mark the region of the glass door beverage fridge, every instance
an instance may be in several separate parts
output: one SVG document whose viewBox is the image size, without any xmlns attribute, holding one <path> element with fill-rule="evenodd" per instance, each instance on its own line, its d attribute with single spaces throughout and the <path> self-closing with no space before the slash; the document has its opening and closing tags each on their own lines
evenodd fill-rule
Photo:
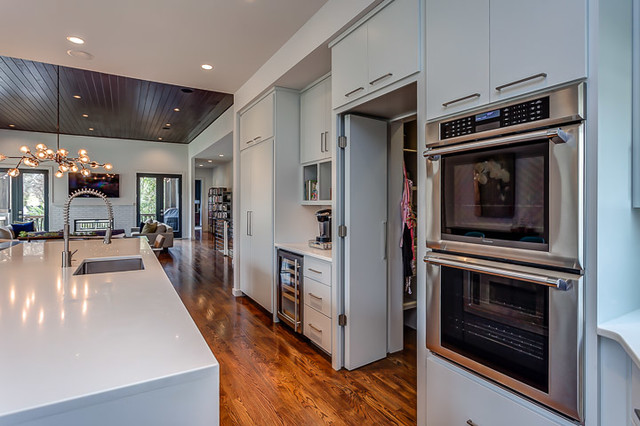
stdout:
<svg viewBox="0 0 640 426">
<path fill-rule="evenodd" d="M 277 315 L 280 320 L 291 327 L 298 333 L 302 333 L 302 305 L 303 283 L 301 271 L 303 270 L 303 257 L 284 250 L 278 250 L 278 286 Z"/>
</svg>

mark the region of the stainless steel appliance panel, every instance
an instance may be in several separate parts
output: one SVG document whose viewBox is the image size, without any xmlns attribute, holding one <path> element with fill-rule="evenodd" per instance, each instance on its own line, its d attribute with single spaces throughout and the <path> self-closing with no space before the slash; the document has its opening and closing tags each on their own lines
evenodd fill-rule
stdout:
<svg viewBox="0 0 640 426">
<path fill-rule="evenodd" d="M 529 267 L 523 267 L 459 256 L 430 252 L 425 258 L 427 270 L 427 348 L 436 354 L 460 365 L 578 421 L 583 420 L 583 367 L 582 363 L 583 343 L 583 279 L 580 275 L 566 274 Z M 507 372 L 500 371 L 470 351 L 459 350 L 443 343 L 442 328 L 453 326 L 442 323 L 443 301 L 443 291 L 450 291 L 446 286 L 455 285 L 443 279 L 445 267 L 450 271 L 457 270 L 495 279 L 500 283 L 501 279 L 514 280 L 520 283 L 531 283 L 532 287 L 540 286 L 549 296 L 545 312 L 548 323 L 544 328 L 548 334 L 545 347 L 548 364 L 548 383 L 541 385 L 531 384 Z M 536 311 L 540 311 L 540 300 L 532 300 Z M 460 311 L 465 311 L 465 300 L 460 300 Z M 526 327 L 520 327 L 523 336 L 530 332 Z M 536 327 L 540 326 L 533 321 L 530 327 Z M 464 330 L 471 335 L 475 330 Z M 512 322 L 518 322 L 517 316 Z M 503 323 L 509 325 L 503 317 Z M 504 314 L 497 310 L 499 316 Z M 487 316 L 481 313 L 480 318 Z M 464 328 L 466 323 L 459 326 Z M 545 333 L 538 331 L 541 336 Z"/>
</svg>

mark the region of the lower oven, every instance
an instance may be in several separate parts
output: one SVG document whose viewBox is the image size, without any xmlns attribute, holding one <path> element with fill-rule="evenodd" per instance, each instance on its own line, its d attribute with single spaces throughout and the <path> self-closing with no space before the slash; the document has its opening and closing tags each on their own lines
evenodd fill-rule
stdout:
<svg viewBox="0 0 640 426">
<path fill-rule="evenodd" d="M 525 267 L 442 253 L 430 252 L 425 258 L 427 265 L 427 347 L 432 352 L 577 421 L 582 421 L 583 296 L 582 276 L 530 267 Z"/>
</svg>

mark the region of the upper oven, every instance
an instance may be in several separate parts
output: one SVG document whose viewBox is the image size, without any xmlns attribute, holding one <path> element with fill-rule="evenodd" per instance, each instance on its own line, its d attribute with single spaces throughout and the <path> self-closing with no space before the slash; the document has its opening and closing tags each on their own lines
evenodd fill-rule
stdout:
<svg viewBox="0 0 640 426">
<path fill-rule="evenodd" d="M 552 91 L 479 110 L 474 113 L 426 124 L 427 149 L 424 154 L 427 160 L 427 212 L 430 220 L 427 226 L 427 246 L 432 249 L 578 270 L 582 270 L 582 242 L 583 194 L 584 82 Z"/>
</svg>

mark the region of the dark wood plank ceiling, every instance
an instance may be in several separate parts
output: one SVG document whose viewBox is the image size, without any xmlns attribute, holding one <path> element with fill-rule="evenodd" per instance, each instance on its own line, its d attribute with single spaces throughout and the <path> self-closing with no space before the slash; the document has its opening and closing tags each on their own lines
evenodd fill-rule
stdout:
<svg viewBox="0 0 640 426">
<path fill-rule="evenodd" d="M 181 143 L 189 143 L 233 104 L 233 96 L 229 94 L 170 85 L 60 66 L 60 133 L 64 134 Z M 0 56 L 0 129 L 8 129 L 56 133 L 57 66 L 32 61 Z"/>
</svg>

